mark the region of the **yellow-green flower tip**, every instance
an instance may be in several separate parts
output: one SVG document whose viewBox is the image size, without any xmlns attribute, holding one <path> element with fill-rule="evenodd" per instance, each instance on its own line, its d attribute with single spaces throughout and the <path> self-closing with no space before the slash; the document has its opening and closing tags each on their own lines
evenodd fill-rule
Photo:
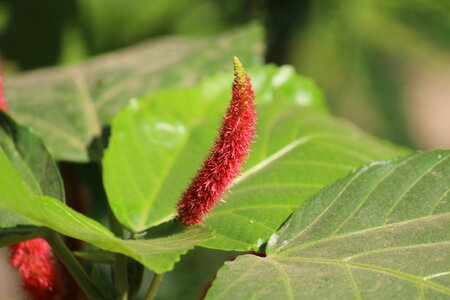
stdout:
<svg viewBox="0 0 450 300">
<path fill-rule="evenodd" d="M 234 69 L 236 78 L 240 79 L 238 80 L 244 83 L 245 81 L 246 83 L 246 78 L 245 71 L 242 65 L 242 64 L 239 59 L 238 59 L 235 55 L 233 59 L 234 63 Z"/>
</svg>

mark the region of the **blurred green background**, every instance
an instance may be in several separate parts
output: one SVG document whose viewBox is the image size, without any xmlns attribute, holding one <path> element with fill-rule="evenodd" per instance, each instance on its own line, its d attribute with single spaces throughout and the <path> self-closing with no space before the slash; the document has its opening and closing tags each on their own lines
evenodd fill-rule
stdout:
<svg viewBox="0 0 450 300">
<path fill-rule="evenodd" d="M 446 0 L 345 0 L 337 1 L 315 0 L 283 0 L 279 1 L 261 0 L 226 1 L 212 0 L 134 0 L 130 1 L 112 0 L 45 0 L 41 1 L 21 0 L 0 0 L 0 48 L 5 61 L 6 73 L 21 71 L 52 65 L 73 63 L 101 53 L 116 50 L 144 40 L 166 35 L 184 35 L 195 36 L 212 35 L 256 21 L 264 25 L 266 36 L 266 61 L 278 64 L 293 64 L 300 73 L 311 77 L 324 89 L 331 108 L 335 114 L 349 119 L 367 131 L 401 144 L 420 149 L 450 146 L 450 93 L 447 83 L 450 79 L 450 2 Z"/>
</svg>

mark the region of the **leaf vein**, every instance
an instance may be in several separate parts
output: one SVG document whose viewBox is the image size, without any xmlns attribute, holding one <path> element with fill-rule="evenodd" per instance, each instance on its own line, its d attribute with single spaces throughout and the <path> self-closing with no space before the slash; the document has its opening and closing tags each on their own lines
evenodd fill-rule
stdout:
<svg viewBox="0 0 450 300">
<path fill-rule="evenodd" d="M 376 183 L 361 200 L 360 202 L 353 211 L 349 214 L 348 218 L 344 219 L 342 223 L 330 234 L 331 238 L 333 236 L 350 221 L 367 201 L 371 195 L 375 192 L 380 185 L 382 183 L 389 177 L 393 175 L 397 171 L 399 167 L 405 164 L 415 158 L 417 157 L 413 156 L 405 160 L 401 163 L 397 165 L 388 172 L 378 179 Z"/>
<path fill-rule="evenodd" d="M 447 159 L 450 157 L 448 154 L 444 159 L 439 160 L 435 163 L 430 166 L 425 172 L 416 178 L 408 188 L 404 191 L 403 191 L 401 195 L 393 205 L 388 211 L 384 219 L 385 220 L 383 224 L 385 224 L 389 222 L 388 217 L 392 214 L 394 210 L 409 191 L 426 175 L 437 166 L 442 163 Z"/>
<path fill-rule="evenodd" d="M 398 226 L 431 218 L 434 219 L 442 218 L 446 218 L 450 216 L 450 213 L 445 213 L 443 214 L 430 216 L 426 216 L 418 218 L 395 223 L 391 224 L 387 224 L 381 225 L 377 227 L 370 228 L 344 234 L 339 236 L 327 237 L 323 239 L 313 241 L 295 246 L 285 250 L 281 252 L 276 252 L 279 254 L 283 253 L 284 254 L 294 252 L 292 251 L 303 249 L 318 244 L 336 239 L 346 238 L 346 237 L 354 235 L 359 235 L 363 233 L 384 229 L 389 227 Z"/>
<path fill-rule="evenodd" d="M 292 237 L 290 241 L 285 244 L 280 246 L 277 250 L 277 253 L 281 253 L 280 249 L 287 247 L 289 245 L 296 239 L 308 230 L 321 219 L 321 217 L 325 215 L 328 211 L 334 204 L 342 195 L 347 188 L 352 184 L 354 180 L 360 176 L 363 172 L 360 172 L 350 179 L 343 188 L 335 197 L 325 209 L 307 226 L 297 234 L 293 237 Z"/>
<path fill-rule="evenodd" d="M 292 286 L 287 273 L 282 267 L 279 263 L 274 260 L 268 259 L 265 260 L 265 262 L 268 262 L 273 263 L 273 264 L 278 271 L 279 271 L 281 276 L 284 280 L 285 285 L 286 289 L 286 293 L 287 299 L 293 300 L 294 298 L 294 296 Z"/>
<path fill-rule="evenodd" d="M 450 187 L 441 197 L 439 197 L 435 204 L 433 206 L 429 214 L 430 216 L 433 215 L 434 210 L 438 207 L 441 201 L 447 196 L 450 191 Z"/>
<path fill-rule="evenodd" d="M 350 268 L 348 265 L 343 265 L 344 270 L 349 281 L 353 291 L 356 298 L 356 299 L 360 300 L 362 299 L 360 291 L 354 278 Z"/>
<path fill-rule="evenodd" d="M 450 289 L 446 287 L 436 283 L 429 281 L 425 280 L 422 278 L 399 271 L 384 267 L 369 264 L 365 264 L 338 260 L 318 258 L 305 258 L 285 257 L 281 257 L 271 256 L 270 258 L 274 260 L 287 261 L 309 262 L 314 263 L 322 263 L 342 265 L 349 265 L 350 267 L 364 269 L 380 273 L 384 273 L 394 277 L 413 282 L 418 283 L 443 293 L 450 294 Z"/>
<path fill-rule="evenodd" d="M 435 242 L 437 243 L 420 244 L 416 244 L 404 246 L 381 248 L 373 250 L 361 252 L 357 254 L 347 257 L 342 260 L 347 261 L 354 259 L 354 258 L 372 254 L 376 253 L 393 251 L 405 249 L 410 249 L 426 247 L 434 247 L 444 245 L 450 245 L 450 242 Z"/>
</svg>

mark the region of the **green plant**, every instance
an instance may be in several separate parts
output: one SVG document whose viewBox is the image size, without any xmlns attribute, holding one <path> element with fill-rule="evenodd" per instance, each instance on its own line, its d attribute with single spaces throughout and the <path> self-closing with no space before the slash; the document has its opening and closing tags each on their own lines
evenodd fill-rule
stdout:
<svg viewBox="0 0 450 300">
<path fill-rule="evenodd" d="M 212 75 L 192 87 L 171 89 L 162 84 L 159 92 L 145 95 L 137 72 L 132 72 L 129 81 L 118 70 L 116 82 L 100 63 L 85 73 L 71 73 L 64 78 L 59 70 L 46 73 L 47 86 L 39 86 L 43 79 L 37 72 L 8 82 L 6 92 L 12 116 L 0 113 L 0 245 L 5 246 L 40 237 L 47 239 L 56 255 L 79 283 L 87 297 L 93 299 L 132 299 L 142 283 L 142 266 L 156 273 L 151 284 L 144 280 L 147 300 L 154 298 L 164 273 L 171 271 L 184 254 L 195 246 L 217 250 L 245 252 L 221 268 L 205 299 L 351 299 L 372 298 L 393 299 L 401 297 L 444 298 L 450 296 L 449 275 L 450 208 L 449 203 L 450 166 L 448 149 L 416 153 L 365 134 L 352 125 L 329 114 L 321 92 L 311 80 L 297 75 L 290 66 L 255 65 L 247 69 L 253 85 L 258 116 L 257 137 L 242 171 L 225 194 L 221 203 L 205 216 L 201 225 L 185 226 L 176 221 L 176 204 L 208 152 L 230 97 L 231 72 Z M 59 173 L 52 159 L 54 155 L 60 159 L 100 163 L 109 207 L 109 227 L 67 206 Z M 54 87 L 67 87 L 68 82 L 80 96 L 81 110 L 61 112 L 64 123 L 58 128 L 58 120 L 47 119 L 44 114 L 55 113 L 58 99 L 70 108 L 68 88 L 61 96 Z M 36 115 L 20 100 L 41 88 L 50 103 L 41 108 L 43 116 Z M 60 235 L 81 240 L 89 244 L 88 248 L 74 253 L 67 248 Z M 100 137 L 102 125 L 111 121 L 111 136 L 103 157 L 104 142 Z M 26 122 L 42 135 L 44 143 L 32 131 L 16 123 L 11 117 Z M 94 109 L 105 93 L 111 101 L 100 110 Z M 190 298 L 197 298 L 201 292 L 199 286 L 187 292 Z M 73 254 L 92 263 L 86 267 L 79 264 Z M 249 62 L 258 55 L 243 48 Z M 102 268 L 105 264 L 113 276 L 105 277 Z M 102 83 L 117 93 L 102 89 Z M 178 288 L 177 282 L 172 282 L 174 291 Z M 133 95 L 140 98 L 119 99 Z M 199 261 L 208 264 L 207 256 Z"/>
</svg>

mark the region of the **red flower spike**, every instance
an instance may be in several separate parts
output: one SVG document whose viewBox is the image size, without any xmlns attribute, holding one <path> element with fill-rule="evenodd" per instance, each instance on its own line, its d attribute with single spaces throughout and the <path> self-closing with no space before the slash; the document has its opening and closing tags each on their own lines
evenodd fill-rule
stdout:
<svg viewBox="0 0 450 300">
<path fill-rule="evenodd" d="M 3 77 L 1 73 L 1 63 L 0 65 L 0 110 L 7 111 L 6 100 L 5 95 L 4 97 L 3 82 Z"/>
<path fill-rule="evenodd" d="M 22 286 L 30 295 L 35 300 L 53 299 L 63 291 L 61 280 L 59 276 L 56 264 L 53 258 L 52 250 L 47 241 L 41 238 L 37 238 L 10 246 L 11 251 L 10 262 L 13 266 L 17 268 L 23 281 Z M 3 77 L 1 73 L 1 60 L 0 62 L 0 110 L 7 111 L 6 101 L 3 88 Z"/>
<path fill-rule="evenodd" d="M 254 100 L 254 93 L 250 81 L 237 57 L 234 57 L 234 64 L 235 76 L 232 88 L 232 99 L 229 107 L 224 117 L 219 133 L 212 150 L 188 188 L 183 194 L 181 199 L 178 204 L 178 219 L 182 224 L 187 225 L 197 224 L 201 223 L 203 216 L 209 212 L 220 199 L 222 195 L 233 180 L 239 173 L 242 165 L 248 154 L 250 146 L 255 136 L 256 114 Z"/>
<path fill-rule="evenodd" d="M 61 294 L 63 290 L 61 280 L 59 276 L 56 263 L 53 259 L 52 250 L 47 241 L 41 238 L 31 239 L 11 246 L 11 250 L 10 263 L 19 270 L 19 273 L 23 280 L 22 286 L 34 300 L 54 299 L 57 295 Z"/>
</svg>

